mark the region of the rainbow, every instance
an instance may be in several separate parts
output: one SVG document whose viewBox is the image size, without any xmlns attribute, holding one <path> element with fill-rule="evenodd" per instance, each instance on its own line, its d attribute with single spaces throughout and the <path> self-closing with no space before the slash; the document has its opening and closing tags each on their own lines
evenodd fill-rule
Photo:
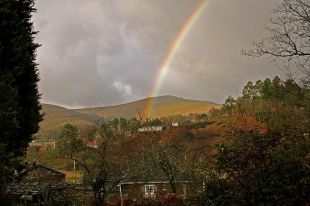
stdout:
<svg viewBox="0 0 310 206">
<path fill-rule="evenodd" d="M 151 91 L 150 96 L 151 97 L 147 103 L 146 108 L 144 112 L 144 116 L 148 118 L 149 117 L 151 117 L 153 109 L 154 102 L 154 98 L 157 94 L 168 71 L 170 66 L 174 59 L 178 50 L 181 46 L 192 28 L 194 24 L 203 12 L 207 6 L 208 0 L 202 0 L 193 11 L 190 16 L 182 26 L 176 37 L 173 41 L 168 51 L 164 57 L 162 62 L 158 70 L 153 86 Z"/>
</svg>

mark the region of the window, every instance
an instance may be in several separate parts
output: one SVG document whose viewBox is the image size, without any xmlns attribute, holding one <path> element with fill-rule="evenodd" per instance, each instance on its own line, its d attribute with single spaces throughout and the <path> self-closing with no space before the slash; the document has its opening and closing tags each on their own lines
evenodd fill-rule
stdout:
<svg viewBox="0 0 310 206">
<path fill-rule="evenodd" d="M 155 185 L 145 185 L 145 194 L 148 195 L 154 195 L 155 193 Z"/>
</svg>

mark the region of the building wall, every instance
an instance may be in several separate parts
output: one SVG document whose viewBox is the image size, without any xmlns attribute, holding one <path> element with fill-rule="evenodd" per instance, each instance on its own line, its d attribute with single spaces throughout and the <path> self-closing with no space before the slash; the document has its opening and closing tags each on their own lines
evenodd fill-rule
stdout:
<svg viewBox="0 0 310 206">
<path fill-rule="evenodd" d="M 155 199 L 159 199 L 165 195 L 169 193 L 172 193 L 171 187 L 169 184 L 165 183 L 158 183 L 154 184 L 150 183 L 149 184 L 143 183 L 138 183 L 134 184 L 128 184 L 122 185 L 122 193 L 124 198 L 137 199 L 146 198 Z M 186 186 L 182 184 L 178 184 L 177 187 L 177 193 L 180 197 L 181 195 L 183 198 L 186 193 Z M 147 185 L 155 185 L 155 194 L 150 196 L 145 194 L 145 186 Z"/>
<path fill-rule="evenodd" d="M 85 203 L 89 203 L 89 205 L 91 205 L 90 203 L 93 202 L 93 191 L 89 189 L 83 188 L 74 187 L 74 185 L 68 186 L 70 185 L 65 185 L 63 186 L 53 186 L 52 189 L 54 204 L 57 205 L 61 205 L 66 202 L 70 202 L 72 206 L 73 205 L 85 205 Z"/>
<path fill-rule="evenodd" d="M 164 130 L 163 129 L 163 127 L 161 126 L 146 126 L 141 128 L 140 129 L 139 127 L 138 132 L 156 132 Z"/>
</svg>

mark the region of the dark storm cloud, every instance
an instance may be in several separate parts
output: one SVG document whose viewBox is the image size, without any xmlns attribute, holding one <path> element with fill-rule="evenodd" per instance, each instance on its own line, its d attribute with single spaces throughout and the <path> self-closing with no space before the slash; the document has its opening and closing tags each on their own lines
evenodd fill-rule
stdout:
<svg viewBox="0 0 310 206">
<path fill-rule="evenodd" d="M 117 104 L 145 97 L 149 95 L 158 68 L 171 42 L 175 37 L 182 25 L 200 0 L 114 0 L 36 0 L 36 6 L 38 11 L 34 16 L 35 29 L 41 32 L 37 35 L 37 41 L 42 44 L 38 51 L 38 61 L 41 80 L 39 85 L 42 96 L 44 102 L 55 103 L 72 107 L 85 106 L 96 106 Z M 181 47 L 180 47 L 162 86 L 159 94 L 170 94 L 190 98 L 210 100 L 220 102 L 229 94 L 238 93 L 242 85 L 248 80 L 253 80 L 277 73 L 277 71 L 268 60 L 249 59 L 240 55 L 240 50 L 249 46 L 252 40 L 263 35 L 262 30 L 270 15 L 270 11 L 280 0 L 210 0 L 204 13 L 194 25 Z"/>
</svg>

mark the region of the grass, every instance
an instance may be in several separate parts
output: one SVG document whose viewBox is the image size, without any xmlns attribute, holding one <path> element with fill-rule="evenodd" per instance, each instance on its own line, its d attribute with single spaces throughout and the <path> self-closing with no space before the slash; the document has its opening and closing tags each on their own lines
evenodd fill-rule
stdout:
<svg viewBox="0 0 310 206">
<path fill-rule="evenodd" d="M 29 151 L 26 156 L 26 161 L 31 163 L 35 161 L 45 165 L 53 167 L 58 169 L 62 169 L 65 167 L 65 163 L 64 159 L 60 158 L 59 159 L 55 150 L 49 150 L 46 152 L 41 152 L 33 151 Z"/>
<path fill-rule="evenodd" d="M 77 170 L 73 171 L 63 171 L 66 175 L 65 180 L 67 183 L 76 184 L 82 184 L 83 182 L 84 175 L 83 171 Z"/>
</svg>

